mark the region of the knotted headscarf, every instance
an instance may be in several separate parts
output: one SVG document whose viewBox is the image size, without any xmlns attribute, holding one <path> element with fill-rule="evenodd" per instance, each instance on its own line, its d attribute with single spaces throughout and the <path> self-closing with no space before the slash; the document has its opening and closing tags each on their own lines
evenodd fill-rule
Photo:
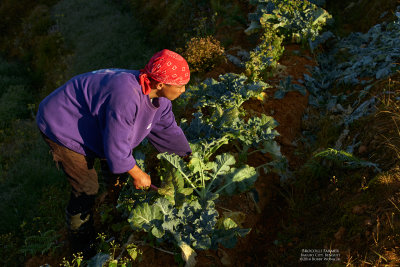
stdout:
<svg viewBox="0 0 400 267">
<path fill-rule="evenodd" d="M 149 77 L 159 82 L 164 83 L 170 85 L 184 85 L 188 83 L 190 79 L 190 72 L 188 64 L 184 58 L 180 55 L 170 50 L 165 49 L 158 52 L 153 56 L 145 67 L 145 68 L 140 70 L 139 80 L 142 90 L 145 95 L 149 94 L 151 90 L 150 86 L 150 82 Z"/>
</svg>

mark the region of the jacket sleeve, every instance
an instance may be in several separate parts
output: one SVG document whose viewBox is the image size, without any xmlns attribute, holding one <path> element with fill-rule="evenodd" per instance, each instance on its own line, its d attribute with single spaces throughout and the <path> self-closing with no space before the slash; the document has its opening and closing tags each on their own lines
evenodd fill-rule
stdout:
<svg viewBox="0 0 400 267">
<path fill-rule="evenodd" d="M 107 160 L 111 172 L 116 173 L 124 173 L 132 169 L 137 164 L 132 154 L 132 143 L 136 117 L 138 106 L 139 96 L 136 90 L 131 90 L 132 85 L 130 80 L 125 77 L 122 77 L 113 81 L 112 85 L 115 93 L 109 96 L 108 101 L 105 105 L 106 109 L 104 113 L 104 118 L 100 120 L 103 123 L 102 128 L 102 133 L 104 154 Z"/>
<path fill-rule="evenodd" d="M 103 134 L 104 149 L 104 153 L 110 168 L 110 171 L 114 173 L 124 173 L 128 171 L 133 168 L 136 164 L 136 162 L 132 155 L 130 135 L 132 131 L 134 122 L 133 119 L 129 118 L 124 114 L 119 113 L 114 110 L 108 110 L 106 117 L 106 123 Z"/>
<path fill-rule="evenodd" d="M 181 128 L 176 123 L 174 115 L 172 111 L 172 105 L 170 101 L 168 101 L 166 107 L 162 113 L 160 120 L 154 125 L 151 131 L 147 137 L 159 152 L 163 152 L 174 153 L 181 156 L 189 155 L 192 152 L 188 142 Z"/>
</svg>

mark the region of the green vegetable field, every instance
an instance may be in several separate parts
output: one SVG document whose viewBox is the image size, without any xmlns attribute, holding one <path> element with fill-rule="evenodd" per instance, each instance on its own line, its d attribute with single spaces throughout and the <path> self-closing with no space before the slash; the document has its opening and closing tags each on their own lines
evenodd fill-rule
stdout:
<svg viewBox="0 0 400 267">
<path fill-rule="evenodd" d="M 199 1 L 129 0 L 63 0 L 21 1 L 2 0 L 0 7 L 0 266 L 90 266 L 94 267 L 151 266 L 399 266 L 400 260 L 400 2 L 396 0 L 203 0 Z M 188 157 L 158 152 L 146 139 L 132 151 L 137 163 L 153 180 L 149 190 L 135 190 L 131 179 L 119 186 L 121 191 L 116 205 L 106 197 L 106 187 L 100 176 L 100 191 L 96 199 L 94 223 L 97 235 L 97 255 L 84 261 L 80 254 L 71 255 L 65 225 L 65 210 L 70 192 L 70 186 L 62 171 L 57 169 L 35 123 L 38 105 L 43 98 L 77 74 L 104 68 L 142 69 L 154 53 L 165 48 L 178 52 L 186 59 L 191 69 L 191 79 L 184 94 L 173 102 L 174 117 L 188 139 L 193 153 Z M 95 162 L 95 168 L 100 170 L 100 162 Z"/>
</svg>

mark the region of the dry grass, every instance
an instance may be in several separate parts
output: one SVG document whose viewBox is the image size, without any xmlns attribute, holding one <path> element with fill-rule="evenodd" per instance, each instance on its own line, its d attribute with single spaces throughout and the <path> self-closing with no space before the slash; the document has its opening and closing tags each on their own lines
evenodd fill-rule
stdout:
<svg viewBox="0 0 400 267">
<path fill-rule="evenodd" d="M 397 164 L 400 158 L 400 76 L 400 72 L 399 72 L 390 78 L 383 80 L 377 82 L 371 92 L 374 95 L 378 98 L 377 112 L 368 118 L 362 127 L 361 134 L 364 136 L 361 138 L 368 155 L 364 155 L 370 160 L 379 164 L 383 170 L 389 170 Z"/>
<path fill-rule="evenodd" d="M 376 192 L 378 201 L 374 215 L 376 218 L 376 223 L 372 233 L 372 239 L 369 243 L 370 251 L 365 252 L 364 260 L 359 261 L 365 266 L 399 266 L 400 262 L 400 249 L 399 245 L 400 239 L 400 138 L 400 71 L 390 78 L 379 82 L 376 87 L 381 93 L 377 92 L 379 97 L 380 103 L 378 107 L 378 111 L 374 117 L 369 129 L 371 133 L 369 136 L 373 136 L 369 144 L 372 157 L 383 167 L 384 172 L 379 174 L 375 179 L 378 190 Z"/>
<path fill-rule="evenodd" d="M 186 43 L 183 55 L 188 62 L 192 72 L 207 72 L 213 68 L 224 59 L 224 48 L 218 40 L 211 36 L 206 37 L 195 37 L 191 39 Z"/>
</svg>

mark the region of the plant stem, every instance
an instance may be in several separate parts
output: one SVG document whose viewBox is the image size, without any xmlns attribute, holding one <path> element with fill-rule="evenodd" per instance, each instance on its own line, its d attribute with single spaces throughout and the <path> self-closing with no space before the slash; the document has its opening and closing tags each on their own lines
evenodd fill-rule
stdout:
<svg viewBox="0 0 400 267">
<path fill-rule="evenodd" d="M 242 150 L 237 143 L 234 143 L 235 148 L 236 148 L 238 152 L 239 154 Z"/>
<path fill-rule="evenodd" d="M 131 234 L 128 239 L 126 243 L 122 246 L 121 252 L 116 259 L 118 261 L 122 256 L 125 251 L 127 246 L 132 243 L 133 243 L 134 237 L 134 236 L 135 235 Z"/>
<path fill-rule="evenodd" d="M 211 186 L 216 178 L 216 176 L 214 176 L 211 181 L 210 181 L 208 185 L 205 189 L 205 195 L 207 191 L 208 192 L 209 192 L 211 188 Z"/>
<path fill-rule="evenodd" d="M 232 210 L 225 208 L 221 206 L 216 206 L 219 207 L 220 209 L 230 212 L 234 212 Z"/>
<path fill-rule="evenodd" d="M 267 164 L 269 163 L 264 163 L 266 164 L 263 164 L 255 168 L 257 171 L 262 168 L 269 165 Z"/>
<path fill-rule="evenodd" d="M 176 253 L 166 250 L 156 247 L 152 246 L 151 247 L 160 251 L 171 255 L 175 255 Z"/>
<path fill-rule="evenodd" d="M 194 186 L 190 179 L 185 175 L 187 174 L 185 174 L 181 171 L 180 171 L 185 179 L 186 179 L 191 186 L 199 196 L 201 196 L 201 192 L 197 190 L 196 186 Z M 180 170 L 179 168 L 178 170 Z"/>
<path fill-rule="evenodd" d="M 248 156 L 254 154 L 258 152 L 261 152 L 261 150 L 255 150 L 251 152 L 248 152 L 247 154 Z"/>
<path fill-rule="evenodd" d="M 205 183 L 204 174 L 202 162 L 201 161 L 199 165 L 200 167 L 200 172 L 202 183 L 202 189 L 203 187 L 202 191 L 203 195 L 204 193 Z"/>
<path fill-rule="evenodd" d="M 223 189 L 231 184 L 232 183 L 227 183 L 229 184 L 226 184 L 218 189 L 215 193 L 215 194 L 219 194 L 219 192 L 223 190 Z"/>
<path fill-rule="evenodd" d="M 171 255 L 175 255 L 178 254 L 164 249 L 163 249 L 153 246 L 143 241 L 140 242 L 136 244 L 151 246 L 150 247 L 152 248 Z"/>
<path fill-rule="evenodd" d="M 255 199 L 253 194 L 250 192 L 248 192 L 247 195 L 252 200 L 254 205 L 257 212 L 257 213 L 261 214 L 262 212 L 258 204 Z"/>
</svg>

